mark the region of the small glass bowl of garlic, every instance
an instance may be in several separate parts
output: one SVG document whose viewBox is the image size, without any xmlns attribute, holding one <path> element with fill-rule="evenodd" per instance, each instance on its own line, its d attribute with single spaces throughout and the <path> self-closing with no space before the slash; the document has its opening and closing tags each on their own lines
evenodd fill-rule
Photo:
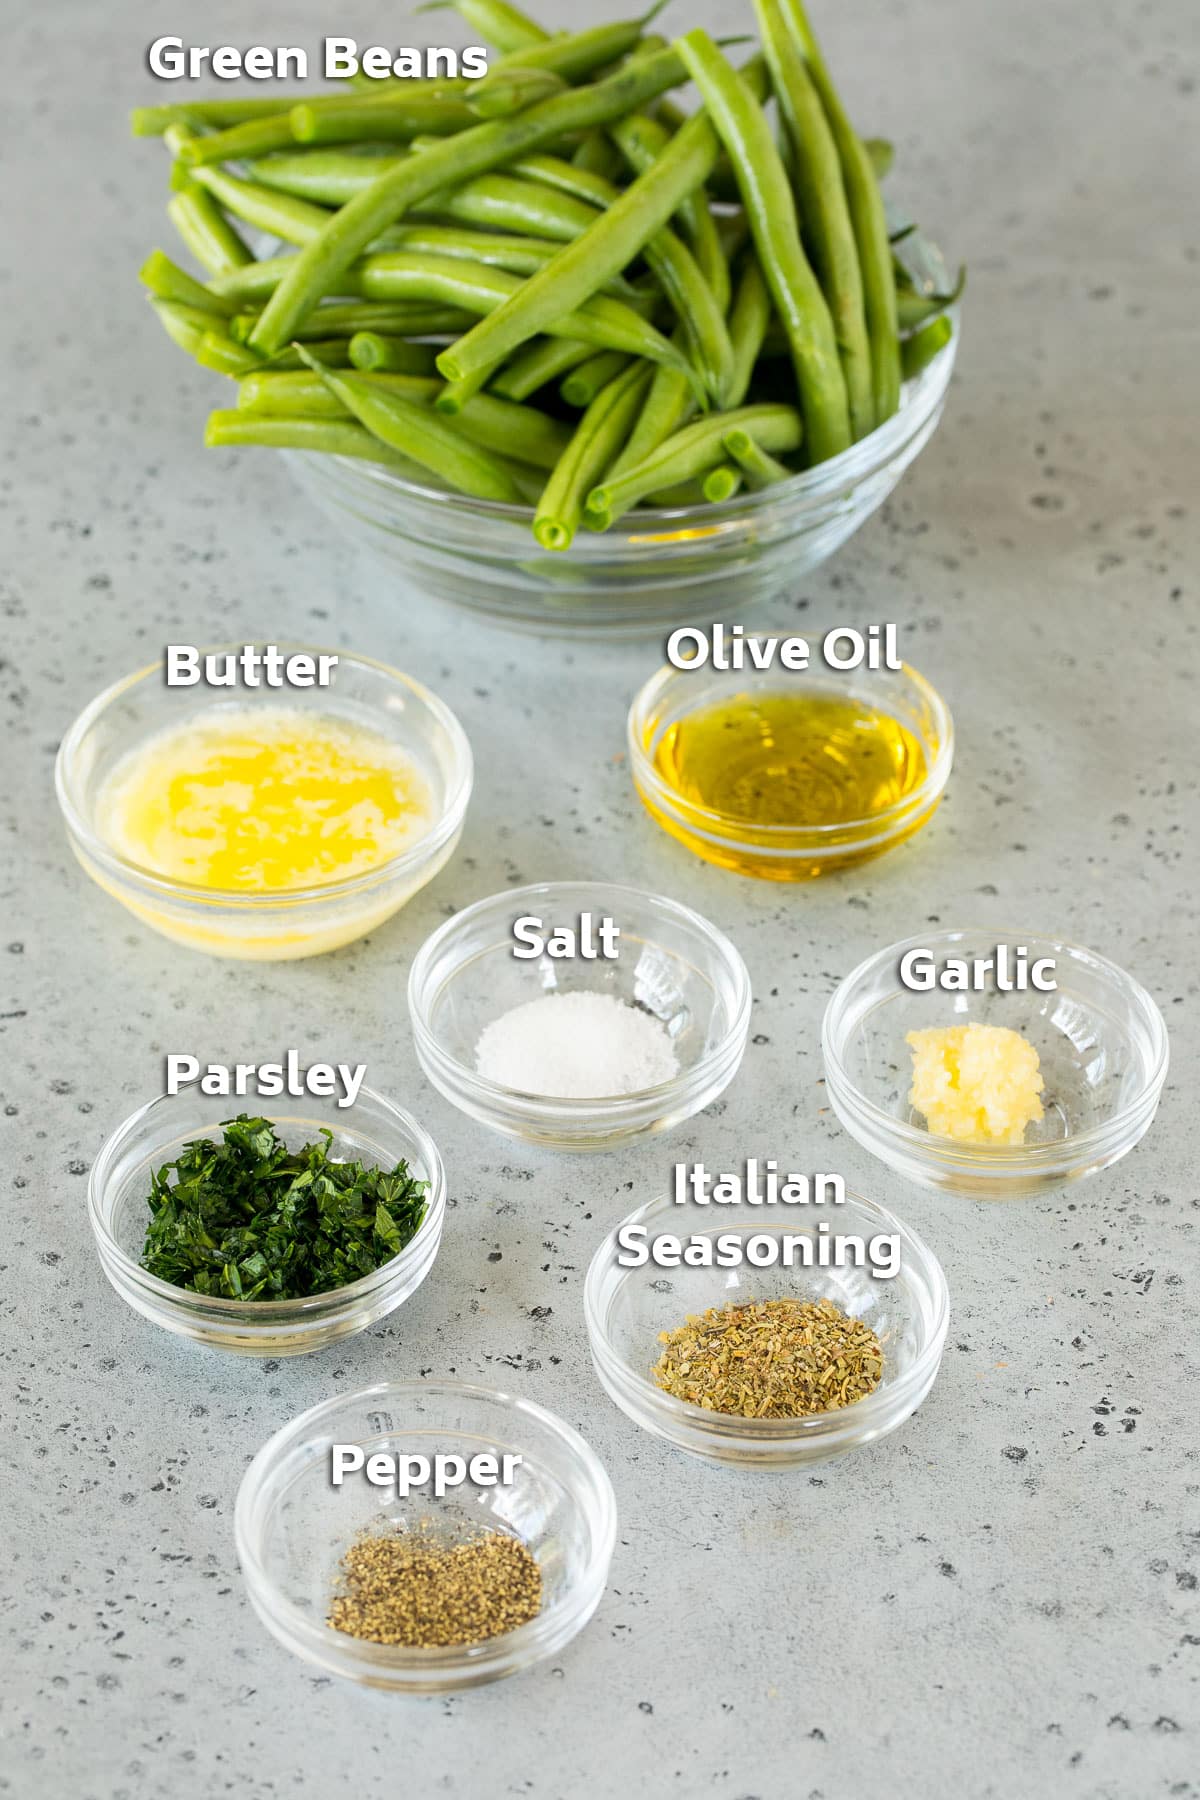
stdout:
<svg viewBox="0 0 1200 1800">
<path fill-rule="evenodd" d="M 828 1004 L 822 1026 L 822 1047 L 829 1100 L 844 1128 L 873 1155 L 914 1183 L 985 1199 L 1010 1199 L 1058 1187 L 1112 1165 L 1134 1147 L 1154 1119 L 1168 1068 L 1167 1031 L 1159 1008 L 1141 984 L 1112 961 L 1078 945 L 1025 932 L 991 929 L 941 929 L 891 946 L 867 958 L 842 981 Z"/>
</svg>

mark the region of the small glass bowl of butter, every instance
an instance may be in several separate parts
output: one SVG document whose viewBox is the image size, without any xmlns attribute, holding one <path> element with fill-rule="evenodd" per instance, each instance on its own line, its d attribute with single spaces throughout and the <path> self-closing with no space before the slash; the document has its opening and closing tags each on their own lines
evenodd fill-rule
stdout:
<svg viewBox="0 0 1200 1800">
<path fill-rule="evenodd" d="M 822 1026 L 822 1048 L 829 1099 L 840 1122 L 859 1143 L 894 1170 L 921 1185 L 986 1199 L 1008 1199 L 1058 1187 L 1112 1165 L 1136 1145 L 1155 1117 L 1168 1066 L 1167 1031 L 1158 1005 L 1138 982 L 1109 959 L 1072 943 L 1015 931 L 948 929 L 898 943 L 866 959 L 841 982 L 827 1007 Z M 1029 1079 L 1027 1045 L 1038 1054 L 1028 1099 L 1028 1123 L 1007 1143 L 972 1134 L 956 1111 L 954 1053 L 949 1054 L 941 1106 L 931 1119 L 915 1104 L 930 1087 L 928 1060 L 915 1084 L 916 1051 L 937 1049 L 947 1029 L 981 1026 L 1019 1034 L 1011 1062 L 999 1037 L 994 1040 L 997 1065 L 1010 1083 Z"/>
<path fill-rule="evenodd" d="M 320 670 L 325 684 L 278 685 L 246 680 L 243 654 L 265 655 L 253 645 L 200 651 L 200 665 L 235 677 L 231 685 L 167 685 L 165 662 L 152 664 L 105 690 L 79 715 L 61 743 L 56 768 L 57 794 L 74 854 L 93 880 L 147 925 L 175 941 L 222 958 L 287 961 L 336 949 L 376 929 L 439 872 L 459 842 L 472 785 L 472 757 L 462 725 L 441 700 L 404 674 L 367 658 L 290 645 L 278 647 L 286 666 Z"/>
</svg>

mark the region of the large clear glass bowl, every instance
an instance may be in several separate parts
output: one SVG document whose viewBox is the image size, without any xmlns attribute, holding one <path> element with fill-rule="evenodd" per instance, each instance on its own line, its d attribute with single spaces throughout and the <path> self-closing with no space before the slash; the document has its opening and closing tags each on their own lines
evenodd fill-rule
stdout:
<svg viewBox="0 0 1200 1800">
<path fill-rule="evenodd" d="M 362 461 L 289 450 L 281 453 L 305 494 L 345 533 L 384 562 L 397 598 L 431 597 L 515 627 L 538 631 L 636 635 L 695 619 L 706 621 L 725 614 L 736 591 L 739 611 L 793 589 L 797 580 L 834 553 L 881 504 L 932 436 L 941 415 L 957 349 L 961 317 L 952 308 L 953 337 L 916 379 L 905 384 L 900 410 L 891 420 L 841 455 L 758 493 L 743 493 L 722 504 L 633 512 L 604 534 L 581 531 L 567 553 L 544 553 L 531 536 L 532 511 L 412 484 L 387 469 Z M 948 274 L 939 252 L 916 233 L 904 242 L 905 260 L 919 286 L 944 290 Z"/>
<path fill-rule="evenodd" d="M 614 1491 L 602 1465 L 579 1434 L 548 1410 L 504 1392 L 452 1382 L 387 1382 L 318 1405 L 284 1426 L 257 1454 L 242 1481 L 235 1512 L 237 1552 L 251 1602 L 265 1625 L 284 1646 L 324 1671 L 376 1688 L 412 1694 L 433 1694 L 469 1688 L 510 1675 L 558 1653 L 591 1618 L 602 1596 L 615 1543 L 617 1518 Z M 480 1530 L 505 1530 L 523 1541 L 541 1566 L 543 1606 L 536 1618 L 512 1631 L 468 1647 L 406 1648 L 361 1640 L 330 1627 L 325 1621 L 343 1553 L 359 1532 L 416 1528 L 457 1536 Z M 395 1486 L 377 1487 L 352 1474 L 335 1489 L 329 1476 L 332 1445 L 358 1445 L 369 1455 L 413 1456 L 511 1454 L 522 1458 L 509 1486 L 456 1486 L 439 1498 L 427 1487 L 399 1499 Z"/>
</svg>

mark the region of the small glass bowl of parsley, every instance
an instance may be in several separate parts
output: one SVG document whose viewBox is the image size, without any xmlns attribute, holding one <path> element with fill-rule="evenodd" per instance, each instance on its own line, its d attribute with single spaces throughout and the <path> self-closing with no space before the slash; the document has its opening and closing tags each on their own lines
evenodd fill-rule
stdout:
<svg viewBox="0 0 1200 1800">
<path fill-rule="evenodd" d="M 270 1116 L 236 1112 L 229 1098 L 203 1096 L 194 1085 L 176 1097 L 161 1096 L 132 1115 L 108 1138 L 89 1176 L 88 1208 L 102 1266 L 113 1287 L 134 1310 L 173 1333 L 244 1356 L 281 1357 L 312 1352 L 373 1325 L 407 1299 L 425 1279 L 440 1246 L 446 1203 L 444 1168 L 435 1144 L 410 1114 L 364 1086 L 350 1107 L 311 1097 L 273 1102 Z"/>
</svg>

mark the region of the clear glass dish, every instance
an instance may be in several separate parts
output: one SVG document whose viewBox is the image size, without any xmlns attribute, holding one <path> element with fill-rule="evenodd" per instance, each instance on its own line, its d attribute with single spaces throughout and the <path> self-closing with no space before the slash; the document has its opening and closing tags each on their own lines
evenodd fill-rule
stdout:
<svg viewBox="0 0 1200 1800">
<path fill-rule="evenodd" d="M 339 650 L 328 688 L 166 687 L 162 663 L 154 663 L 106 689 L 78 716 L 61 743 L 56 764 L 56 790 L 72 849 L 91 878 L 139 919 L 175 942 L 221 957 L 244 960 L 286 960 L 322 954 L 368 934 L 396 912 L 444 867 L 459 841 L 473 784 L 470 744 L 453 712 L 431 692 L 389 666 Z M 104 841 L 97 824 L 98 802 L 119 761 L 148 738 L 214 710 L 225 691 L 239 711 L 262 706 L 344 718 L 392 738 L 422 771 L 432 795 L 434 814 L 430 830 L 401 853 L 362 875 L 284 892 L 229 892 L 182 883 L 137 865 Z M 310 646 L 279 645 L 282 652 L 328 653 Z"/>
<path fill-rule="evenodd" d="M 638 692 L 628 714 L 627 743 L 631 772 L 639 796 L 656 823 L 702 859 L 744 875 L 779 881 L 807 880 L 879 855 L 920 831 L 941 801 L 953 762 L 953 725 L 947 705 L 916 670 L 834 672 L 816 659 L 806 672 L 661 668 Z M 920 785 L 893 806 L 866 819 L 811 826 L 760 825 L 700 806 L 679 792 L 654 766 L 661 739 L 687 715 L 743 696 L 773 695 L 789 689 L 858 702 L 894 716 L 922 745 L 927 771 Z"/>
<path fill-rule="evenodd" d="M 695 1457 L 763 1469 L 782 1469 L 826 1459 L 882 1438 L 898 1428 L 925 1399 L 938 1372 L 949 1322 L 949 1295 L 941 1264 L 916 1233 L 879 1205 L 847 1189 L 844 1205 L 745 1207 L 682 1205 L 664 1196 L 636 1210 L 606 1237 L 590 1263 L 584 1287 L 585 1320 L 595 1371 L 609 1398 L 639 1426 Z M 660 1354 L 659 1336 L 709 1308 L 781 1298 L 814 1301 L 827 1298 L 874 1329 L 885 1351 L 881 1384 L 861 1401 L 834 1411 L 792 1420 L 752 1419 L 709 1411 L 660 1390 L 651 1376 Z M 841 1234 L 895 1234 L 900 1240 L 900 1268 L 892 1279 L 874 1278 L 869 1268 L 701 1267 L 662 1268 L 649 1260 L 636 1269 L 617 1264 L 618 1234 L 626 1225 L 646 1225 L 650 1238 L 662 1231 L 678 1237 L 811 1233 L 821 1219 Z"/>
<path fill-rule="evenodd" d="M 374 1325 L 413 1294 L 431 1269 L 440 1245 L 446 1208 L 446 1184 L 442 1160 L 432 1140 L 410 1115 L 364 1085 L 352 1106 L 339 1108 L 334 1097 L 271 1101 L 204 1096 L 194 1083 L 176 1097 L 161 1096 L 133 1114 L 110 1135 L 91 1170 L 88 1183 L 88 1213 L 102 1267 L 112 1286 L 129 1306 L 156 1325 L 201 1344 L 247 1356 L 278 1358 L 311 1353 Z M 290 1148 L 316 1140 L 323 1126 L 333 1131 L 330 1156 L 390 1168 L 405 1159 L 414 1177 L 428 1181 L 426 1214 L 416 1234 L 398 1255 L 371 1274 L 343 1288 L 304 1299 L 246 1301 L 209 1297 L 168 1284 L 140 1266 L 149 1212 L 147 1200 L 153 1171 L 177 1157 L 188 1140 L 220 1137 L 220 1124 L 242 1112 L 268 1117 Z"/>
<path fill-rule="evenodd" d="M 842 981 L 829 1002 L 821 1028 L 828 1097 L 840 1122 L 870 1153 L 913 1182 L 983 1199 L 1011 1199 L 1062 1185 L 1110 1166 L 1134 1147 L 1154 1119 L 1168 1069 L 1166 1025 L 1155 1002 L 1136 981 L 1110 960 L 1069 942 L 1001 929 L 941 929 L 894 945 L 865 960 Z M 1008 1027 L 1023 1033 L 1038 1051 L 1044 1083 L 1042 1122 L 1029 1125 L 1024 1145 L 979 1146 L 932 1134 L 909 1104 L 912 1058 L 905 1038 L 909 1030 L 974 1022 Z M 1054 958 L 1057 987 L 1053 992 L 997 990 L 993 976 L 982 992 L 912 992 L 900 982 L 899 961 L 909 950 L 927 949 L 939 964 L 948 956 L 971 959 L 992 957 L 1000 943 L 1025 946 L 1030 960 Z"/>
<path fill-rule="evenodd" d="M 260 1449 L 241 1482 L 235 1516 L 237 1553 L 252 1604 L 266 1627 L 287 1649 L 327 1672 L 368 1686 L 412 1694 L 435 1694 L 470 1688 L 519 1672 L 560 1652 L 591 1618 L 603 1594 L 616 1536 L 616 1508 L 611 1483 L 596 1456 L 577 1433 L 546 1409 L 506 1393 L 450 1382 L 387 1382 L 314 1406 L 284 1427 Z M 448 1534 L 499 1528 L 522 1539 L 541 1566 L 544 1605 L 538 1617 L 510 1632 L 473 1646 L 419 1649 L 383 1645 L 354 1638 L 325 1624 L 340 1559 L 352 1539 L 363 1529 L 413 1528 L 425 1524 Z M 330 1450 L 333 1444 L 359 1444 L 367 1454 L 471 1456 L 483 1450 L 522 1457 L 510 1486 L 477 1487 L 465 1483 L 440 1498 L 421 1490 L 399 1500 L 395 1488 L 373 1487 L 358 1475 L 330 1484 Z"/>
<path fill-rule="evenodd" d="M 685 622 L 723 617 L 736 590 L 740 617 L 748 606 L 793 591 L 798 580 L 834 553 L 884 501 L 938 426 L 954 364 L 960 328 L 959 308 L 954 307 L 952 338 L 916 379 L 905 384 L 900 410 L 891 420 L 843 454 L 774 487 L 715 505 L 634 512 L 602 535 L 580 531 L 568 553 L 543 553 L 531 536 L 532 510 L 474 499 L 415 484 L 367 462 L 294 451 L 280 453 L 303 491 L 344 533 L 376 556 L 387 570 L 396 602 L 431 597 L 516 627 L 541 632 L 640 635 Z M 920 289 L 945 291 L 950 279 L 940 252 L 917 233 L 903 243 L 904 259 Z"/>
<path fill-rule="evenodd" d="M 607 1150 L 645 1133 L 668 1130 L 712 1102 L 732 1080 L 743 1057 L 749 1028 L 751 993 L 748 972 L 733 944 L 697 913 L 666 898 L 611 884 L 561 882 L 535 885 L 495 895 L 461 911 L 430 936 L 413 961 L 409 981 L 409 1007 L 418 1057 L 428 1078 L 444 1096 L 472 1118 L 507 1135 L 561 1151 Z M 475 1050 L 483 1027 L 513 1007 L 552 991 L 569 992 L 582 989 L 611 993 L 656 1015 L 667 1027 L 680 1068 L 673 1079 L 630 1095 L 592 1100 L 550 1098 L 503 1087 L 475 1073 Z M 541 916 L 547 926 L 574 923 L 582 911 L 613 918 L 620 929 L 615 960 L 518 960 L 512 956 L 514 921 L 526 914 Z"/>
</svg>

